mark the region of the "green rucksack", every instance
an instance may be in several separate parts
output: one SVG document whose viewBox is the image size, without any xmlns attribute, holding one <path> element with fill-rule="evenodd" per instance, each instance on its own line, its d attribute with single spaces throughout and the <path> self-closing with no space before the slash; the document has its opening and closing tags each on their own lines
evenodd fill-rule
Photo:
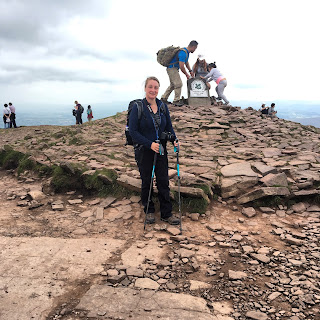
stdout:
<svg viewBox="0 0 320 320">
<path fill-rule="evenodd" d="M 185 49 L 178 47 L 171 46 L 164 48 L 160 49 L 157 53 L 157 62 L 161 64 L 163 66 L 167 67 L 169 66 L 171 61 L 174 57 L 180 50 L 183 50 L 187 53 Z"/>
</svg>

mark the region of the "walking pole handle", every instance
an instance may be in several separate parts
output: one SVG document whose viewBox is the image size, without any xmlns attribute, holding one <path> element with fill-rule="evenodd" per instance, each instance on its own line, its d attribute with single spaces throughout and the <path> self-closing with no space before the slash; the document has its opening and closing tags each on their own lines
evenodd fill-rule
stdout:
<svg viewBox="0 0 320 320">
<path fill-rule="evenodd" d="M 179 141 L 177 138 L 175 141 L 177 144 L 177 146 L 174 146 L 174 152 L 180 153 L 179 152 L 179 147 L 180 149 L 179 145 Z"/>
</svg>

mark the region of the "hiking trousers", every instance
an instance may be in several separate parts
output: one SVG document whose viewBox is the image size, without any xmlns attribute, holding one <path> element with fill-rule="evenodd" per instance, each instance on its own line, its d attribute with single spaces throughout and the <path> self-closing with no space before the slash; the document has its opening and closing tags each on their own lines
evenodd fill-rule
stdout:
<svg viewBox="0 0 320 320">
<path fill-rule="evenodd" d="M 169 180 L 168 173 L 168 161 L 167 154 L 163 155 L 157 154 L 157 159 L 156 163 L 155 170 L 156 183 L 158 191 L 158 197 L 160 205 L 161 218 L 167 218 L 172 216 L 172 206 L 170 198 Z M 141 146 L 135 148 L 135 159 L 137 163 L 139 169 L 140 175 L 142 181 L 141 188 L 141 201 L 144 208 L 144 212 L 146 213 L 147 206 L 153 166 L 154 156 L 155 153 L 150 149 Z M 155 213 L 155 208 L 154 203 L 152 200 L 153 190 L 153 186 L 152 188 L 148 213 Z"/>
<path fill-rule="evenodd" d="M 224 94 L 224 90 L 227 85 L 227 81 L 225 80 L 221 80 L 217 86 L 216 88 L 215 88 L 219 98 L 222 98 L 227 105 L 229 102 L 225 95 Z"/>
<path fill-rule="evenodd" d="M 169 77 L 170 84 L 163 95 L 162 94 L 162 99 L 168 100 L 169 97 L 172 91 L 174 90 L 174 102 L 178 102 L 180 100 L 182 88 L 182 83 L 179 72 L 179 70 L 180 69 L 172 67 L 174 68 L 168 68 L 166 69 Z"/>
<path fill-rule="evenodd" d="M 17 128 L 16 122 L 15 121 L 15 117 L 16 119 L 15 113 L 11 113 L 10 118 L 11 122 L 10 123 L 10 127 L 11 129 L 13 125 L 15 127 L 13 128 Z"/>
</svg>

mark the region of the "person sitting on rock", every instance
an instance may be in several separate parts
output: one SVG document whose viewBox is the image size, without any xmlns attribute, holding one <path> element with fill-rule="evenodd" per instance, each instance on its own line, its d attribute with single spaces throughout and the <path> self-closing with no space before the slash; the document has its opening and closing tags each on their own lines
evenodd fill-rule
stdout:
<svg viewBox="0 0 320 320">
<path fill-rule="evenodd" d="M 261 109 L 261 114 L 266 115 L 268 114 L 269 108 L 268 106 L 267 108 L 265 104 L 262 104 L 261 108 L 260 111 Z"/>
<path fill-rule="evenodd" d="M 270 116 L 272 118 L 276 117 L 277 111 L 274 110 L 275 106 L 275 103 L 272 103 L 271 106 L 268 111 L 268 116 Z"/>
</svg>

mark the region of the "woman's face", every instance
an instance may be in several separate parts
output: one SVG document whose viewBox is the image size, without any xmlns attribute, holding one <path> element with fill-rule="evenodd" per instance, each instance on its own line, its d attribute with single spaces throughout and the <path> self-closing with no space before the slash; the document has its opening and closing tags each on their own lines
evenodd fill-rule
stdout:
<svg viewBox="0 0 320 320">
<path fill-rule="evenodd" d="M 156 98 L 158 94 L 159 88 L 159 83 L 157 81 L 153 80 L 149 80 L 145 88 L 146 96 L 147 99 L 151 99 L 152 100 Z"/>
</svg>

